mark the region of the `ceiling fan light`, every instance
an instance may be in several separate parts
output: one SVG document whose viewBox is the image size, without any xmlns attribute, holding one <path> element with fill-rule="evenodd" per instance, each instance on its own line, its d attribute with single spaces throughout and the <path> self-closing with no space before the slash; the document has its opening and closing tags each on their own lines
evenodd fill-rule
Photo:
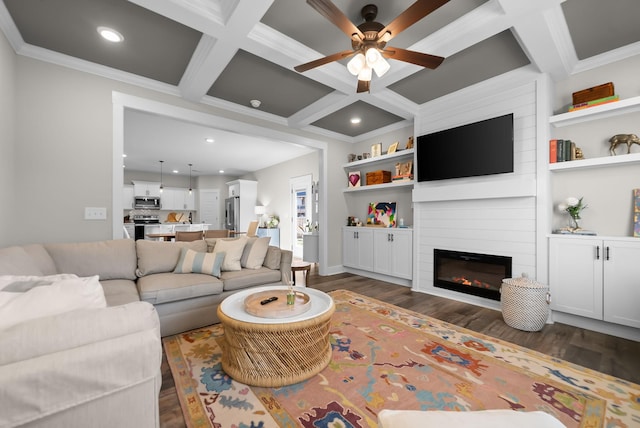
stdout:
<svg viewBox="0 0 640 428">
<path fill-rule="evenodd" d="M 366 64 L 365 56 L 361 53 L 357 53 L 348 63 L 347 66 L 348 70 L 352 75 L 357 76 L 365 66 Z"/>
<path fill-rule="evenodd" d="M 378 77 L 382 77 L 390 68 L 390 66 L 389 62 L 385 60 L 381 55 L 380 58 L 377 62 L 373 67 L 373 68 L 375 72 Z"/>
<path fill-rule="evenodd" d="M 373 68 L 382 58 L 382 57 L 379 51 L 375 48 L 370 48 L 366 50 L 366 63 L 369 67 Z"/>
<path fill-rule="evenodd" d="M 358 80 L 365 81 L 371 81 L 372 75 L 372 69 L 368 67 L 364 66 L 358 75 Z"/>
</svg>

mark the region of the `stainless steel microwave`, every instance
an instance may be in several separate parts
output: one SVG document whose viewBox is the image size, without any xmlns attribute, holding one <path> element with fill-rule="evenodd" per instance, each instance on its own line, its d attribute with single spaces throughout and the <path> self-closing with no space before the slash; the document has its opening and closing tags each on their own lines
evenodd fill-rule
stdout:
<svg viewBox="0 0 640 428">
<path fill-rule="evenodd" d="M 135 196 L 134 201 L 134 209 L 142 209 L 157 210 L 161 209 L 160 196 Z"/>
</svg>

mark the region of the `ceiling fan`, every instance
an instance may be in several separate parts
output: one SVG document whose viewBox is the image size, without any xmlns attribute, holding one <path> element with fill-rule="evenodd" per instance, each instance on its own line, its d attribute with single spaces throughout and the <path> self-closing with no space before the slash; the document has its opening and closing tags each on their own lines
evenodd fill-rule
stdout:
<svg viewBox="0 0 640 428">
<path fill-rule="evenodd" d="M 405 49 L 386 46 L 387 42 L 404 30 L 450 0 L 418 0 L 386 26 L 375 21 L 378 10 L 377 6 L 370 4 L 363 7 L 360 13 L 366 22 L 356 26 L 329 0 L 306 0 L 309 5 L 335 25 L 351 39 L 352 50 L 343 51 L 294 67 L 296 71 L 303 72 L 331 62 L 354 56 L 347 65 L 348 70 L 354 75 L 358 76 L 357 92 L 368 92 L 373 70 L 379 78 L 386 73 L 390 67 L 385 58 L 407 62 L 431 69 L 437 68 L 443 61 L 443 57 L 431 55 Z"/>
</svg>

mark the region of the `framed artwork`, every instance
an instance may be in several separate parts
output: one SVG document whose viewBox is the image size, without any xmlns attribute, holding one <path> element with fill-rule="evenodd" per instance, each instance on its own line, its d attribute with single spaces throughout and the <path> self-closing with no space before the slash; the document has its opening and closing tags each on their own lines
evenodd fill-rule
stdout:
<svg viewBox="0 0 640 428">
<path fill-rule="evenodd" d="M 407 176 L 411 175 L 412 171 L 412 166 L 413 162 L 411 161 L 406 161 L 408 162 L 400 163 L 396 163 L 396 175 L 399 176 Z"/>
<path fill-rule="evenodd" d="M 394 143 L 390 145 L 387 153 L 390 154 L 395 153 L 397 150 L 399 143 L 400 142 L 394 142 Z"/>
<path fill-rule="evenodd" d="M 396 227 L 396 202 L 377 202 L 375 203 L 370 203 L 368 208 L 367 225 L 383 227 Z"/>
<path fill-rule="evenodd" d="M 348 187 L 360 187 L 361 185 L 361 175 L 360 171 L 353 171 L 348 173 Z"/>
<path fill-rule="evenodd" d="M 634 203 L 633 203 L 634 233 L 634 237 L 640 238 L 640 188 L 633 190 Z"/>
<path fill-rule="evenodd" d="M 378 143 L 371 146 L 371 155 L 372 157 L 376 157 L 381 156 L 382 152 L 382 143 Z"/>
</svg>

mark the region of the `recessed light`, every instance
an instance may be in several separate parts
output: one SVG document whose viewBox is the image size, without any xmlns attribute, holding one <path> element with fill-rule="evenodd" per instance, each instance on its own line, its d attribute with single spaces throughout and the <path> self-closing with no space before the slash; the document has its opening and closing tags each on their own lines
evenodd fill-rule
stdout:
<svg viewBox="0 0 640 428">
<path fill-rule="evenodd" d="M 127 155 L 123 153 L 122 157 L 125 158 L 127 157 Z"/>
<path fill-rule="evenodd" d="M 359 124 L 361 122 L 361 118 L 358 117 L 354 117 L 350 119 L 350 122 L 353 124 Z"/>
<path fill-rule="evenodd" d="M 214 142 L 215 140 L 212 138 L 206 138 L 205 141 L 206 143 L 210 144 Z"/>
<path fill-rule="evenodd" d="M 102 26 L 97 27 L 97 32 L 105 39 L 111 42 L 117 43 L 121 42 L 125 39 L 124 38 L 121 33 L 111 28 Z"/>
<path fill-rule="evenodd" d="M 251 99 L 250 102 L 251 106 L 255 108 L 259 108 L 261 104 L 261 101 L 256 99 Z"/>
<path fill-rule="evenodd" d="M 220 175 L 221 174 L 224 174 L 224 170 L 219 170 Z"/>
<path fill-rule="evenodd" d="M 172 172 L 175 174 L 179 173 L 179 171 L 174 169 Z"/>
</svg>

